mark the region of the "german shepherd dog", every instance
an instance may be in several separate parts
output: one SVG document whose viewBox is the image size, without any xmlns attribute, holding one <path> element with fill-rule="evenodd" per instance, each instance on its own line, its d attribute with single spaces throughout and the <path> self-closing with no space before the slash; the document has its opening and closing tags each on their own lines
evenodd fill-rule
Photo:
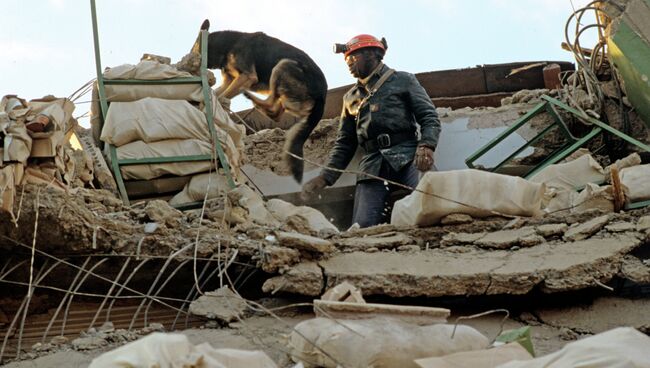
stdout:
<svg viewBox="0 0 650 368">
<path fill-rule="evenodd" d="M 303 156 L 303 145 L 322 117 L 327 91 L 327 84 L 323 73 L 313 60 L 303 51 L 278 39 L 269 36 L 262 32 L 248 33 L 233 31 L 220 31 L 210 33 L 208 38 L 207 65 L 208 69 L 220 69 L 224 83 L 214 91 L 218 97 L 232 98 L 243 92 L 245 96 L 251 100 L 256 108 L 277 122 L 284 111 L 299 118 L 298 122 L 288 131 L 284 147 L 285 152 L 284 157 L 295 180 L 300 183 L 303 176 L 303 161 L 286 153 L 287 151 L 299 157 Z M 250 91 L 268 95 L 265 100 L 254 96 Z M 200 30 L 209 30 L 209 22 L 206 18 Z"/>
</svg>

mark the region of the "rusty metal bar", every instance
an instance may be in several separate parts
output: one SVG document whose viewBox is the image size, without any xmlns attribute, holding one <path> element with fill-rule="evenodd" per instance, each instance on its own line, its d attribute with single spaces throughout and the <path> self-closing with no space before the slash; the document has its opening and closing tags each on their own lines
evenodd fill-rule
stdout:
<svg viewBox="0 0 650 368">
<path fill-rule="evenodd" d="M 134 275 L 138 272 L 140 268 L 146 264 L 150 259 L 143 259 L 145 260 L 141 261 L 139 265 L 134 268 L 134 269 L 129 275 L 118 291 L 108 307 L 105 321 L 108 322 L 110 321 L 110 314 L 113 306 L 118 297 L 120 296 L 122 292 L 126 287 Z"/>
<path fill-rule="evenodd" d="M 64 313 L 63 318 L 61 329 L 61 335 L 63 335 L 65 330 L 66 325 L 70 306 L 74 297 L 74 293 L 78 291 L 85 281 L 87 277 L 91 275 L 95 269 L 108 260 L 108 258 L 103 258 L 87 271 L 83 277 L 75 287 L 75 289 L 68 300 L 66 308 Z"/>
<path fill-rule="evenodd" d="M 148 291 L 144 299 L 143 299 L 135 312 L 128 329 L 132 329 L 136 319 L 139 313 L 141 308 L 148 298 L 150 298 L 153 296 L 151 294 L 153 290 L 162 276 L 168 266 L 175 257 L 189 248 L 195 244 L 189 242 L 189 244 L 173 253 L 170 255 L 159 272 L 151 286 Z"/>
<path fill-rule="evenodd" d="M 167 278 L 158 289 L 154 294 L 154 297 L 158 297 L 158 295 L 175 275 L 189 260 L 184 260 L 186 261 L 181 262 Z M 144 325 L 145 327 L 149 324 L 147 324 L 148 320 L 148 312 L 153 302 L 153 300 L 149 300 L 149 301 L 146 308 L 145 307 L 144 318 Z"/>
<path fill-rule="evenodd" d="M 90 256 L 88 256 L 84 262 L 81 269 L 78 271 L 73 280 L 70 284 L 68 291 L 64 296 L 58 306 L 55 312 L 49 322 L 42 339 L 42 343 L 45 343 L 46 338 L 58 315 L 66 301 L 68 297 L 72 292 L 73 287 L 76 285 L 78 279 L 90 260 Z"/>
<path fill-rule="evenodd" d="M 115 282 L 111 284 L 111 286 L 105 297 L 102 301 L 88 328 L 89 329 L 93 327 L 103 308 L 106 302 L 111 295 L 115 287 L 119 281 L 122 275 L 128 266 L 130 262 L 131 258 L 126 258 L 126 260 L 115 279 Z"/>
</svg>

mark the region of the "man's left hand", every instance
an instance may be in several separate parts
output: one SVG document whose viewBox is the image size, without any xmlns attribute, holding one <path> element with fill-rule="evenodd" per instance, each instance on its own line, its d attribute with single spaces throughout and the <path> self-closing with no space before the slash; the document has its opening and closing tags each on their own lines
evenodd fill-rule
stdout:
<svg viewBox="0 0 650 368">
<path fill-rule="evenodd" d="M 427 146 L 421 145 L 417 147 L 417 148 L 414 160 L 414 164 L 419 171 L 424 172 L 430 170 L 433 165 L 434 150 Z"/>
</svg>

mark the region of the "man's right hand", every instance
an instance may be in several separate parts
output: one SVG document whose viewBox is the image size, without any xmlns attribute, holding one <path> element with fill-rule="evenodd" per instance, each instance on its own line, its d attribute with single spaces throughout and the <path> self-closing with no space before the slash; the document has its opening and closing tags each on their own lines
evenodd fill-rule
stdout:
<svg viewBox="0 0 650 368">
<path fill-rule="evenodd" d="M 304 184 L 302 189 L 301 196 L 302 200 L 307 200 L 313 195 L 317 192 L 320 191 L 328 185 L 324 176 L 322 174 L 313 178 Z"/>
</svg>

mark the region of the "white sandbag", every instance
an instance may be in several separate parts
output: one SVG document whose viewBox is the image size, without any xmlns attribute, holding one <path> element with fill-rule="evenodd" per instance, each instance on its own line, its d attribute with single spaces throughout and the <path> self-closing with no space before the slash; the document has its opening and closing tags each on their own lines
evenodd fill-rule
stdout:
<svg viewBox="0 0 650 368">
<path fill-rule="evenodd" d="M 2 157 L 0 157 L 0 163 L 8 161 L 19 162 L 24 164 L 30 156 L 33 142 L 24 124 L 10 121 L 0 125 L 0 127 L 6 134 L 3 139 L 1 153 L 2 151 Z"/>
<path fill-rule="evenodd" d="M 118 159 L 131 159 L 199 155 L 211 155 L 211 143 L 194 139 L 189 140 L 167 140 L 150 143 L 146 143 L 141 141 L 137 141 L 121 146 L 116 149 Z M 121 171 L 124 179 L 136 179 L 147 180 L 159 177 L 166 174 L 182 176 L 194 174 L 207 171 L 214 166 L 212 161 L 199 161 L 193 162 L 167 163 L 121 166 Z"/>
<path fill-rule="evenodd" d="M 560 350 L 554 353 L 528 361 L 519 361 L 502 364 L 497 368 L 558 368 L 573 367 L 606 368 L 650 368 L 650 337 L 630 327 L 621 327 L 567 344 Z"/>
<path fill-rule="evenodd" d="M 225 110 L 217 98 L 216 94 L 212 92 L 213 119 L 216 126 L 224 130 L 231 138 L 238 152 L 243 151 L 244 145 L 244 138 L 246 134 L 246 128 L 241 124 L 237 124 L 231 119 L 229 114 Z"/>
<path fill-rule="evenodd" d="M 115 67 L 106 69 L 103 74 L 103 77 L 108 80 L 121 79 L 159 80 L 174 78 L 189 77 L 193 76 L 189 73 L 184 71 L 181 71 L 170 65 L 166 64 L 162 64 L 154 60 L 144 60 L 135 65 L 125 64 Z"/>
<path fill-rule="evenodd" d="M 106 85 L 105 88 L 106 99 L 111 102 L 124 102 L 135 101 L 143 98 L 150 97 L 174 100 L 186 100 L 196 102 L 202 102 L 204 101 L 202 88 L 200 84 L 170 84 L 166 85 Z"/>
<path fill-rule="evenodd" d="M 597 209 L 606 212 L 614 212 L 614 199 L 612 185 L 600 186 L 589 183 L 585 187 L 575 198 L 572 207 L 571 212 L 576 213 L 580 213 L 588 210 Z"/>
<path fill-rule="evenodd" d="M 234 204 L 247 210 L 249 219 L 255 223 L 264 226 L 278 226 L 281 224 L 266 207 L 262 196 L 246 185 L 240 185 L 228 193 L 228 197 Z"/>
<path fill-rule="evenodd" d="M 623 190 L 627 199 L 632 202 L 641 201 L 650 199 L 650 164 L 634 166 L 622 169 L 619 174 Z"/>
<path fill-rule="evenodd" d="M 429 357 L 441 356 L 458 352 L 485 349 L 489 343 L 488 339 L 470 326 L 458 325 L 453 338 L 451 337 L 454 325 L 441 324 L 422 326 L 407 323 L 391 318 L 377 318 L 361 320 L 334 320 L 326 318 L 314 318 L 297 324 L 289 339 L 292 358 L 303 363 L 305 367 L 321 366 L 331 368 L 337 367 L 337 363 L 346 368 L 386 368 L 390 367 L 417 368 L 414 360 Z"/>
<path fill-rule="evenodd" d="M 319 211 L 311 207 L 305 206 L 296 206 L 288 202 L 278 199 L 272 199 L 267 202 L 267 209 L 277 218 L 281 221 L 285 221 L 288 217 L 297 215 L 307 220 L 310 228 L 316 232 L 323 230 L 330 230 L 338 233 L 338 229 Z"/>
<path fill-rule="evenodd" d="M 415 360 L 419 367 L 424 368 L 494 368 L 502 364 L 513 361 L 523 361 L 532 359 L 530 353 L 518 343 L 511 343 L 488 349 L 456 353 L 439 357 L 435 357 Z"/>
<path fill-rule="evenodd" d="M 232 349 L 216 349 L 205 343 L 196 346 L 190 343 L 185 335 L 177 334 L 153 333 L 152 334 L 111 351 L 105 353 L 94 359 L 88 368 L 183 368 L 191 367 L 198 368 L 275 368 L 278 366 L 262 351 L 248 351 Z"/>
<path fill-rule="evenodd" d="M 591 155 L 587 154 L 567 163 L 550 165 L 529 179 L 529 181 L 537 183 L 545 183 L 547 188 L 564 189 L 575 189 L 580 188 L 589 183 L 600 183 L 605 180 L 604 169 Z"/>
<path fill-rule="evenodd" d="M 101 141 L 119 146 L 138 140 L 149 143 L 167 139 L 197 139 L 210 142 L 210 133 L 203 113 L 185 100 L 169 100 L 154 98 L 145 98 L 134 102 L 115 102 L 110 105 L 104 126 L 101 135 Z"/>
<path fill-rule="evenodd" d="M 391 225 L 411 225 L 426 226 L 436 224 L 445 216 L 454 213 L 461 213 L 470 215 L 475 218 L 492 216 L 496 213 L 519 216 L 533 216 L 542 215 L 541 202 L 545 188 L 544 184 L 530 182 L 518 177 L 509 176 L 471 169 L 440 172 L 428 172 L 421 178 L 416 191 L 395 203 L 391 218 Z"/>
<path fill-rule="evenodd" d="M 169 202 L 171 206 L 201 201 L 205 200 L 206 192 L 208 193 L 207 199 L 210 199 L 218 197 L 222 195 L 230 189 L 227 179 L 224 175 L 216 173 L 206 173 L 193 176 L 191 180 L 185 185 L 184 189 L 173 197 Z"/>
</svg>

